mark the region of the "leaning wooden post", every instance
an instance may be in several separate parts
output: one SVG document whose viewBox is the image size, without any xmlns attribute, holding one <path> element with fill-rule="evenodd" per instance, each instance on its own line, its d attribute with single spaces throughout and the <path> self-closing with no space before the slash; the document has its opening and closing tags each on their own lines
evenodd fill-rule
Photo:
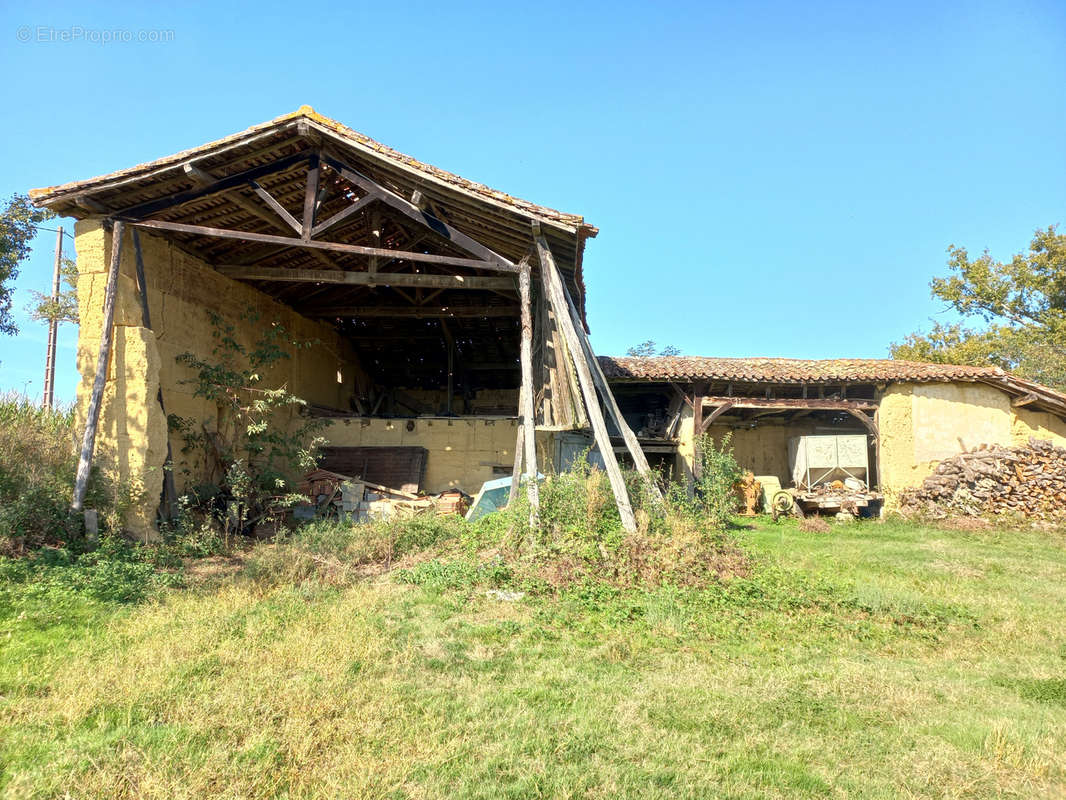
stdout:
<svg viewBox="0 0 1066 800">
<path fill-rule="evenodd" d="M 649 464 L 636 436 L 624 418 L 610 389 L 605 376 L 592 348 L 575 305 L 565 284 L 560 281 L 568 305 L 571 318 L 586 358 L 591 368 L 591 375 L 612 421 L 624 440 L 638 473 L 643 477 L 655 500 L 662 500 L 662 494 L 652 474 Z"/>
<path fill-rule="evenodd" d="M 562 283 L 546 239 L 540 234 L 539 225 L 534 221 L 534 235 L 542 270 L 549 278 L 549 300 L 558 325 L 561 329 L 576 370 L 589 421 L 592 427 L 596 443 L 601 452 L 624 529 L 629 532 L 636 532 L 636 521 L 625 484 L 612 447 L 589 367 L 568 309 L 562 289 Z"/>
<path fill-rule="evenodd" d="M 531 348 L 532 340 L 532 327 L 530 277 L 530 268 L 527 256 L 519 265 L 519 285 L 521 309 L 521 338 L 520 357 L 522 384 L 520 395 L 524 451 L 524 465 L 527 476 L 527 492 L 531 508 L 530 513 L 530 526 L 535 526 L 539 505 L 539 492 L 537 480 L 537 462 L 535 440 L 534 391 L 533 393 Z"/>
<path fill-rule="evenodd" d="M 96 432 L 108 370 L 113 334 L 113 325 L 119 266 L 125 224 L 117 220 L 113 226 L 111 240 L 111 258 L 104 301 L 104 313 L 96 372 L 86 416 L 86 424 L 81 447 L 72 505 L 72 510 L 76 512 L 82 510 L 94 453 Z"/>
</svg>

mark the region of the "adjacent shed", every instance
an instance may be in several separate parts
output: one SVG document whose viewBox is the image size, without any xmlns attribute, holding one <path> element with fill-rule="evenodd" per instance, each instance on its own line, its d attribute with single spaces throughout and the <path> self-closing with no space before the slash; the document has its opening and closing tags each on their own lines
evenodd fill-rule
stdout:
<svg viewBox="0 0 1066 800">
<path fill-rule="evenodd" d="M 879 359 L 808 360 L 773 358 L 641 357 L 600 357 L 600 362 L 626 419 L 647 447 L 672 448 L 675 473 L 692 478 L 696 435 L 706 433 L 719 441 L 728 431 L 739 463 L 757 475 L 775 476 L 784 487 L 794 483 L 789 456 L 790 441 L 810 435 L 854 435 L 865 437 L 869 450 L 869 485 L 885 494 L 890 502 L 904 488 L 918 486 L 942 460 L 982 445 L 1023 443 L 1033 436 L 1066 444 L 1066 394 L 1017 377 L 995 367 L 962 366 Z"/>
</svg>

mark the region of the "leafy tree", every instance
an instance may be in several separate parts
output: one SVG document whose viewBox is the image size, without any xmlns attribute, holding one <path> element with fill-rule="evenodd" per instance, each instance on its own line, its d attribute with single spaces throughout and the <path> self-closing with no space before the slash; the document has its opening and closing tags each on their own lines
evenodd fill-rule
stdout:
<svg viewBox="0 0 1066 800">
<path fill-rule="evenodd" d="M 48 210 L 34 209 L 27 196 L 15 194 L 10 199 L 6 208 L 0 215 L 0 334 L 15 335 L 18 330 L 11 313 L 13 288 L 12 283 L 18 277 L 20 264 L 31 252 L 30 244 L 37 232 L 38 224 L 54 215 Z"/>
<path fill-rule="evenodd" d="M 680 355 L 680 349 L 672 345 L 666 345 L 657 352 L 657 344 L 652 340 L 647 340 L 638 345 L 627 349 L 626 356 L 637 357 L 672 356 Z"/>
<path fill-rule="evenodd" d="M 929 334 L 915 333 L 890 347 L 892 358 L 973 365 L 996 365 L 1028 378 L 1054 386 L 1066 387 L 1066 237 L 1051 226 L 1035 233 L 1028 253 L 1017 254 L 1008 262 L 996 262 L 987 251 L 972 260 L 966 249 L 954 246 L 948 248 L 950 275 L 933 279 L 931 286 L 933 296 L 944 301 L 965 317 L 984 323 L 978 327 L 935 324 Z"/>
<path fill-rule="evenodd" d="M 77 324 L 79 320 L 78 315 L 77 292 L 78 269 L 75 261 L 64 258 L 60 266 L 61 286 L 58 298 L 53 299 L 51 295 L 32 290 L 33 301 L 27 310 L 35 321 L 48 322 L 55 321 L 59 323 L 69 322 Z"/>
</svg>

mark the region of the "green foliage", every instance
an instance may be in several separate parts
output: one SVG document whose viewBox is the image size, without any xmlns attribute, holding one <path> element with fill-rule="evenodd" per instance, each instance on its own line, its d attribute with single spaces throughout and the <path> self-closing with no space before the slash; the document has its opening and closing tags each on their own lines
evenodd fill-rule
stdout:
<svg viewBox="0 0 1066 800">
<path fill-rule="evenodd" d="M 70 616 L 77 617 L 85 611 L 85 605 L 118 605 L 142 602 L 164 588 L 182 584 L 181 572 L 164 570 L 166 551 L 153 547 L 138 546 L 118 538 L 105 536 L 97 549 L 82 552 L 74 548 L 43 547 L 26 558 L 0 558 L 0 636 L 7 629 L 45 626 L 58 623 Z"/>
<path fill-rule="evenodd" d="M 636 346 L 628 348 L 626 352 L 626 356 L 635 357 L 674 356 L 680 355 L 680 349 L 673 345 L 663 346 L 660 350 L 654 340 L 647 340 Z"/>
<path fill-rule="evenodd" d="M 724 527 L 736 511 L 737 499 L 734 486 L 744 473 L 734 457 L 731 445 L 732 431 L 722 437 L 720 444 L 716 446 L 714 439 L 705 433 L 695 438 L 695 447 L 697 470 L 694 495 L 688 506 L 678 497 L 677 502 L 683 507 L 687 507 L 705 515 L 714 525 Z"/>
<path fill-rule="evenodd" d="M 69 511 L 77 464 L 77 443 L 74 411 L 72 407 L 46 410 L 21 395 L 0 396 L 0 547 L 16 551 L 49 543 L 65 542 L 69 537 Z M 90 481 L 85 507 L 106 511 L 111 504 L 94 471 Z"/>
<path fill-rule="evenodd" d="M 1059 234 L 1054 225 L 1035 233 L 1028 253 L 1017 254 L 1008 262 L 996 262 L 987 251 L 972 259 L 965 248 L 951 246 L 948 251 L 950 275 L 933 279 L 931 286 L 933 296 L 950 304 L 953 309 L 965 317 L 982 321 L 985 327 L 976 328 L 960 324 L 944 325 L 937 323 L 929 334 L 914 333 L 889 348 L 893 358 L 973 365 L 995 365 L 1036 381 L 1059 387 L 1066 387 L 1066 235 Z"/>
<path fill-rule="evenodd" d="M 624 473 L 639 529 L 629 534 L 622 527 L 607 475 L 580 459 L 571 471 L 547 476 L 540 486 L 540 509 L 532 525 L 525 491 L 511 507 L 480 519 L 466 530 L 462 539 L 469 552 L 498 551 L 514 569 L 516 583 L 529 590 L 558 590 L 580 585 L 633 586 L 681 585 L 702 587 L 721 578 L 746 571 L 746 555 L 725 528 L 735 503 L 711 498 L 692 500 L 682 486 L 671 486 L 664 502 L 653 496 L 637 472 Z M 728 465 L 728 453 L 722 449 L 707 461 L 719 468 Z M 709 477 L 705 484 L 712 489 L 717 485 Z M 733 479 L 721 477 L 731 487 Z"/>
<path fill-rule="evenodd" d="M 34 300 L 28 310 L 34 320 L 44 322 L 70 323 L 77 324 L 79 320 L 78 313 L 77 290 L 78 272 L 76 261 L 64 257 L 60 266 L 61 288 L 57 298 L 31 289 Z"/>
<path fill-rule="evenodd" d="M 213 476 L 217 481 L 217 491 L 210 488 L 199 494 L 213 503 L 216 512 L 225 514 L 226 527 L 242 532 L 303 498 L 289 490 L 289 478 L 315 467 L 315 452 L 324 440 L 317 436 L 325 423 L 298 415 L 305 402 L 288 391 L 285 385 L 270 386 L 269 371 L 276 363 L 291 357 L 288 348 L 308 347 L 312 344 L 290 340 L 284 328 L 276 323 L 261 327 L 253 314 L 244 318 L 262 332 L 250 348 L 240 343 L 235 326 L 212 313 L 214 345 L 210 358 L 201 358 L 189 352 L 179 355 L 177 361 L 190 369 L 195 377 L 182 382 L 195 386 L 194 394 L 214 404 L 218 414 L 215 420 L 195 421 L 172 416 L 169 424 L 183 433 L 186 452 L 201 450 L 215 466 Z"/>
<path fill-rule="evenodd" d="M 20 264 L 31 252 L 30 244 L 37 232 L 38 224 L 54 215 L 50 211 L 35 209 L 27 196 L 15 194 L 9 201 L 6 208 L 0 215 L 0 333 L 11 335 L 17 333 L 17 327 L 11 314 L 13 282 L 18 277 Z"/>
</svg>

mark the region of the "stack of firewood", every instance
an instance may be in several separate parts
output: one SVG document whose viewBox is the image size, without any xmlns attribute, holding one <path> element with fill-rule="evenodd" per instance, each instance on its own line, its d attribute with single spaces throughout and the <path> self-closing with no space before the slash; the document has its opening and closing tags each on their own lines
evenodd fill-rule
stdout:
<svg viewBox="0 0 1066 800">
<path fill-rule="evenodd" d="M 903 511 L 924 511 L 940 516 L 949 514 L 975 516 L 990 514 L 1014 514 L 1036 518 L 1066 516 L 1066 448 L 1058 447 L 1046 440 L 1030 439 L 1028 445 L 1015 447 L 983 446 L 941 462 L 919 488 L 905 490 L 899 498 Z"/>
</svg>

